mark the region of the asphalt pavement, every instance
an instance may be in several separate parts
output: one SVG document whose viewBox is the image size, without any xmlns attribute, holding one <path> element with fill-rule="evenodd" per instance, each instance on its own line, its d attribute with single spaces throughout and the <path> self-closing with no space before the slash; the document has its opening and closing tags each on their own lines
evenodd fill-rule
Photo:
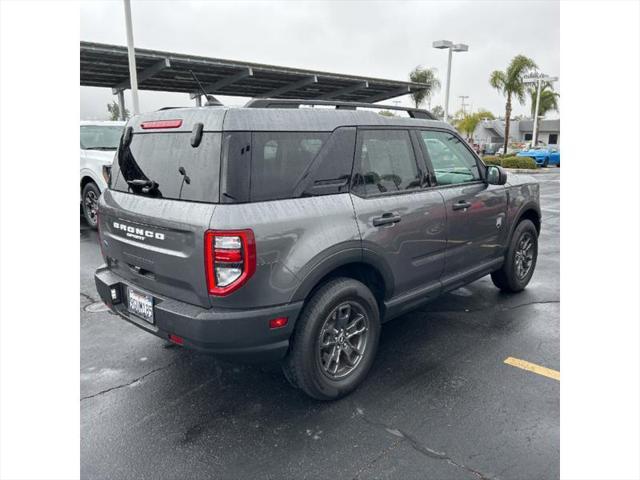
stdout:
<svg viewBox="0 0 640 480">
<path fill-rule="evenodd" d="M 332 403 L 317 402 L 289 386 L 276 365 L 252 366 L 231 364 L 169 344 L 134 327 L 110 313 L 98 302 L 92 274 L 101 261 L 96 233 L 81 222 L 80 234 L 81 250 L 81 474 L 84 479 L 302 479 L 550 479 L 559 478 L 559 380 L 544 375 L 545 369 L 559 371 L 560 170 L 534 177 L 540 183 L 543 214 L 538 263 L 531 282 L 525 291 L 511 296 L 498 292 L 488 276 L 384 325 L 376 361 L 365 382 L 350 396 Z M 532 371 L 504 363 L 510 357 L 534 364 Z"/>
</svg>

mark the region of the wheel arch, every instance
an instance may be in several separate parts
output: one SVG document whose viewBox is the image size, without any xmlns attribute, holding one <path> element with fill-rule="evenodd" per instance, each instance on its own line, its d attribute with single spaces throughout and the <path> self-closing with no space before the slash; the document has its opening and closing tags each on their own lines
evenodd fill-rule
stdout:
<svg viewBox="0 0 640 480">
<path fill-rule="evenodd" d="M 352 278 L 360 281 L 370 288 L 377 301 L 382 315 L 384 307 L 384 300 L 390 297 L 392 293 L 393 279 L 390 268 L 384 264 L 383 260 L 371 255 L 364 255 L 361 249 L 353 251 L 344 251 L 327 258 L 313 269 L 303 280 L 293 296 L 292 301 L 305 301 L 322 285 L 333 278 L 344 277 Z"/>
<path fill-rule="evenodd" d="M 541 215 L 539 207 L 534 203 L 528 203 L 523 206 L 515 217 L 515 220 L 512 225 L 510 230 L 509 237 L 509 243 L 511 242 L 512 236 L 517 226 L 521 221 L 526 219 L 531 220 L 534 225 L 539 237 L 541 230 Z"/>
</svg>

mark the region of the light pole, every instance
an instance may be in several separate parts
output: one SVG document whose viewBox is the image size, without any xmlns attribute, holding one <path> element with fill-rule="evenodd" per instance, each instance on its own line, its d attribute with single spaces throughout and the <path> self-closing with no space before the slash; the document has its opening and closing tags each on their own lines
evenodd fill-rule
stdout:
<svg viewBox="0 0 640 480">
<path fill-rule="evenodd" d="M 451 41 L 445 40 L 440 40 L 438 41 L 434 41 L 432 45 L 434 48 L 441 49 L 449 49 L 448 58 L 447 77 L 445 97 L 445 114 L 444 121 L 447 122 L 449 118 L 449 102 L 450 82 L 451 72 L 452 52 L 464 52 L 468 51 L 468 45 L 464 44 L 455 44 Z"/>
<path fill-rule="evenodd" d="M 549 77 L 542 74 L 531 74 L 524 77 L 523 83 L 537 83 L 536 105 L 535 106 L 534 121 L 532 137 L 532 145 L 534 148 L 537 144 L 538 122 L 538 117 L 540 100 L 541 92 L 541 86 L 542 82 L 548 82 L 550 83 L 558 80 L 558 77 Z"/>
<path fill-rule="evenodd" d="M 124 0 L 125 17 L 128 52 L 131 91 L 132 95 L 133 113 L 135 115 L 139 113 L 138 89 L 136 64 L 132 25 L 130 0 Z M 124 108 L 124 101 L 122 105 Z"/>
</svg>

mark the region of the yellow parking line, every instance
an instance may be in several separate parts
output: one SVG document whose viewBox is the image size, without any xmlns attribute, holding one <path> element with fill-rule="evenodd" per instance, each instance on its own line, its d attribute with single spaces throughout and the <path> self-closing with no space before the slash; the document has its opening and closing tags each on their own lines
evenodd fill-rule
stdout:
<svg viewBox="0 0 640 480">
<path fill-rule="evenodd" d="M 503 361 L 504 363 L 521 369 L 525 370 L 560 381 L 560 372 L 556 370 L 551 369 L 532 363 L 519 359 L 513 357 L 509 357 Z"/>
</svg>

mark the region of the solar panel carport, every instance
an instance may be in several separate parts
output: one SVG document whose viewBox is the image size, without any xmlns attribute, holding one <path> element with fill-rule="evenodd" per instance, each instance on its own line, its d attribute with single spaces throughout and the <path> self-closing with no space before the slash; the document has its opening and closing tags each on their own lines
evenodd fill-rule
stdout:
<svg viewBox="0 0 640 480">
<path fill-rule="evenodd" d="M 389 80 L 268 65 L 135 48 L 138 89 L 159 91 L 188 93 L 200 104 L 201 92 L 190 71 L 196 75 L 207 94 L 261 98 L 301 99 L 312 100 L 333 100 L 374 103 L 429 88 L 428 84 Z M 112 88 L 113 94 L 117 94 L 122 108 L 124 103 L 123 91 L 130 88 L 129 75 L 128 52 L 125 46 L 80 41 L 80 85 Z"/>
</svg>

